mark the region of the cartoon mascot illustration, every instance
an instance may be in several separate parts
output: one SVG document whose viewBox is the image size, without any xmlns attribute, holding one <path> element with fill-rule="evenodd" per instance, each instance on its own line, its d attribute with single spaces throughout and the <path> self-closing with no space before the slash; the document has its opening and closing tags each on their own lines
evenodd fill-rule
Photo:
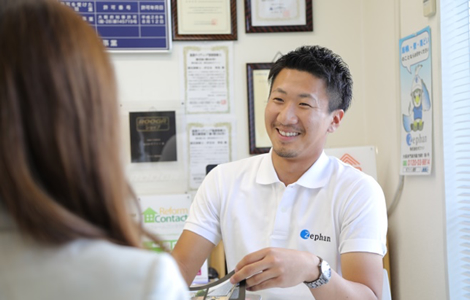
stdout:
<svg viewBox="0 0 470 300">
<path fill-rule="evenodd" d="M 406 132 L 415 131 L 422 131 L 424 126 L 423 117 L 423 111 L 429 110 L 431 106 L 430 96 L 427 88 L 424 82 L 418 74 L 423 65 L 418 65 L 415 69 L 415 74 L 413 78 L 411 92 L 411 101 L 409 104 L 408 115 L 403 114 L 403 125 Z"/>
</svg>

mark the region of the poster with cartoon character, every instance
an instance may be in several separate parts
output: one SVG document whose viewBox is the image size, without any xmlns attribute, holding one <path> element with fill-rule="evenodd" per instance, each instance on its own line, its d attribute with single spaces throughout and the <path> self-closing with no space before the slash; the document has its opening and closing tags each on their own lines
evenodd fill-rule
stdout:
<svg viewBox="0 0 470 300">
<path fill-rule="evenodd" d="M 429 175 L 431 172 L 432 160 L 433 129 L 432 114 L 432 71 L 431 48 L 431 34 L 430 27 L 427 27 L 416 33 L 401 39 L 399 45 L 400 62 L 401 110 L 401 166 L 400 171 L 401 175 Z"/>
</svg>

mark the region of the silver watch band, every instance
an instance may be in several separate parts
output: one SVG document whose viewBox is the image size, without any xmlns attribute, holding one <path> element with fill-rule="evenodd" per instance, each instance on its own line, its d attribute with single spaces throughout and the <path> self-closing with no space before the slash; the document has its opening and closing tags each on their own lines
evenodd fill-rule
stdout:
<svg viewBox="0 0 470 300">
<path fill-rule="evenodd" d="M 310 288 L 317 288 L 328 283 L 331 277 L 331 269 L 328 263 L 324 260 L 321 257 L 317 256 L 320 260 L 320 262 L 318 266 L 319 268 L 320 273 L 319 278 L 311 282 L 303 282 Z"/>
</svg>

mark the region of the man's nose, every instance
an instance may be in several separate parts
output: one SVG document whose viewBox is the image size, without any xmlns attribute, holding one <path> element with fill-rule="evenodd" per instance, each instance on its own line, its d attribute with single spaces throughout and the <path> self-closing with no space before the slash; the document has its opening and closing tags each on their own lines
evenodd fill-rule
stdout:
<svg viewBox="0 0 470 300">
<path fill-rule="evenodd" d="M 283 106 L 278 116 L 278 122 L 285 125 L 297 123 L 298 117 L 297 118 L 296 108 L 295 104 L 290 103 Z"/>
</svg>

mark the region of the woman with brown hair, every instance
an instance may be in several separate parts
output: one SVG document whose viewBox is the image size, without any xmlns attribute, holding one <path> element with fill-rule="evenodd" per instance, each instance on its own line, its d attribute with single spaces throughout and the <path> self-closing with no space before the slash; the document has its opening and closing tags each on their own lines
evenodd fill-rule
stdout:
<svg viewBox="0 0 470 300">
<path fill-rule="evenodd" d="M 189 293 L 175 263 L 168 253 L 159 254 L 141 249 L 142 238 L 146 236 L 158 244 L 158 240 L 144 231 L 141 224 L 132 220 L 128 209 L 133 205 L 137 207 L 136 198 L 125 176 L 120 154 L 118 107 L 114 74 L 112 67 L 101 41 L 93 30 L 73 11 L 55 0 L 16 0 L 2 2 L 0 9 L 0 299 L 189 299 Z"/>
</svg>

